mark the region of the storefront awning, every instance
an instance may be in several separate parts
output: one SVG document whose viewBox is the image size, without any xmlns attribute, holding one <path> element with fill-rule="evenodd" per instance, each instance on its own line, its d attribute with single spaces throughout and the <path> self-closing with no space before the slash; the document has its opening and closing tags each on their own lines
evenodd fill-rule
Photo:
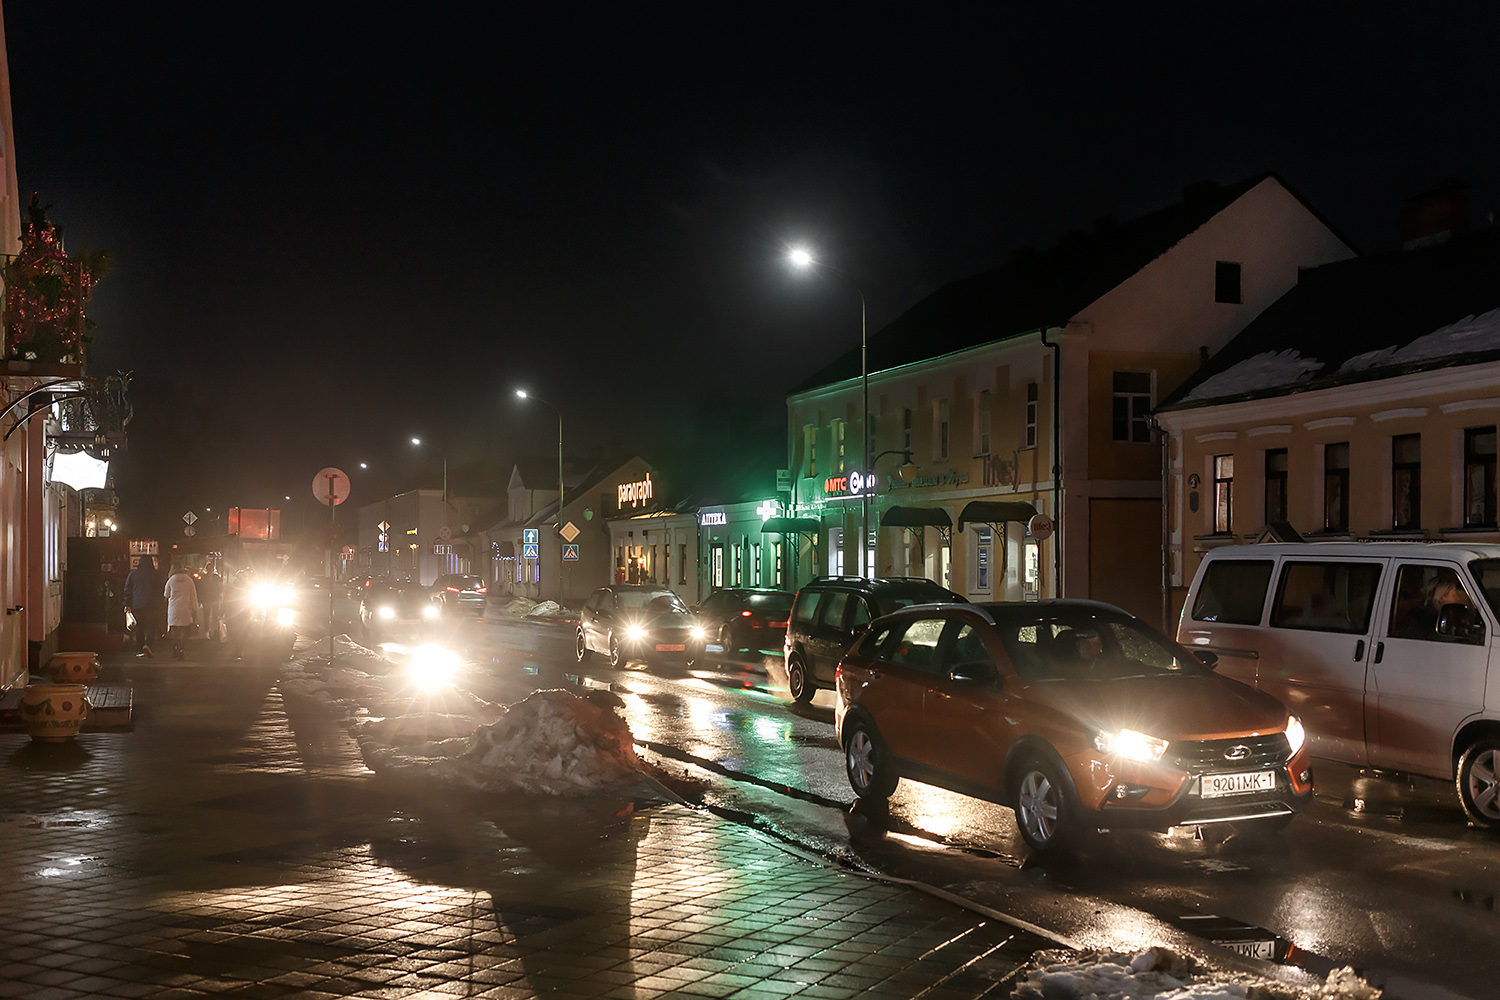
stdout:
<svg viewBox="0 0 1500 1000">
<path fill-rule="evenodd" d="M 762 533 L 777 533 L 784 534 L 803 533 L 818 534 L 821 529 L 821 522 L 815 518 L 773 517 L 764 521 L 762 525 Z"/>
<path fill-rule="evenodd" d="M 1030 503 L 1020 501 L 1006 502 L 982 501 L 973 501 L 967 505 L 959 515 L 958 526 L 961 532 L 965 523 L 1000 523 L 1011 521 L 1026 523 L 1038 513 L 1034 506 Z"/>
<path fill-rule="evenodd" d="M 880 523 L 882 527 L 899 527 L 910 528 L 930 526 L 951 529 L 952 521 L 947 511 L 941 508 L 906 506 L 892 506 L 883 513 Z"/>
</svg>

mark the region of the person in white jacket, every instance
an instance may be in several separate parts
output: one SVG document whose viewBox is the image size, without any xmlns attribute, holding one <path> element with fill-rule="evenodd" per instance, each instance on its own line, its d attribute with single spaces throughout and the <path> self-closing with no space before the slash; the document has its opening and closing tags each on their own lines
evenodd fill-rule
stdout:
<svg viewBox="0 0 1500 1000">
<path fill-rule="evenodd" d="M 199 608 L 199 601 L 195 584 L 191 574 L 179 563 L 174 563 L 163 593 L 167 601 L 167 623 L 173 646 L 173 659 L 184 659 L 183 638 L 190 627 L 194 624 Z"/>
</svg>

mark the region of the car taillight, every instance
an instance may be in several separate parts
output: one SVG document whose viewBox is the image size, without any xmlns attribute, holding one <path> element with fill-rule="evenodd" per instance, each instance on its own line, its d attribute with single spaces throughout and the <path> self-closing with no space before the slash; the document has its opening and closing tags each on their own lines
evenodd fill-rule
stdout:
<svg viewBox="0 0 1500 1000">
<path fill-rule="evenodd" d="M 769 626 L 775 628 L 787 628 L 789 625 L 789 618 L 788 620 L 778 621 L 773 621 L 768 623 Z"/>
<path fill-rule="evenodd" d="M 742 617 L 751 617 L 753 613 L 749 610 L 742 610 L 740 613 Z"/>
<path fill-rule="evenodd" d="M 475 588 L 475 592 L 479 594 L 487 594 L 487 588 L 482 586 Z"/>
<path fill-rule="evenodd" d="M 450 586 L 445 589 L 449 592 L 455 593 L 459 592 L 460 588 Z"/>
</svg>

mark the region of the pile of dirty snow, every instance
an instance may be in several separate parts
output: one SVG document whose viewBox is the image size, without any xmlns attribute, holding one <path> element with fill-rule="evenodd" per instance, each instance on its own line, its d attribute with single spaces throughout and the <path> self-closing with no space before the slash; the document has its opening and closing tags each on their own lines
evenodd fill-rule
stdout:
<svg viewBox="0 0 1500 1000">
<path fill-rule="evenodd" d="M 539 690 L 505 709 L 496 721 L 474 727 L 465 735 L 404 745 L 387 727 L 390 721 L 359 723 L 353 728 L 368 767 L 388 776 L 486 791 L 554 795 L 578 795 L 635 783 L 641 778 L 629 727 L 608 702 L 616 696 L 597 691 L 584 698 L 562 689 Z"/>
<path fill-rule="evenodd" d="M 415 689 L 408 674 L 389 659 L 339 635 L 334 665 L 312 648 L 300 652 L 282 668 L 281 691 L 288 704 L 314 707 L 347 724 L 371 770 L 394 777 L 476 790 L 562 796 L 582 795 L 634 784 L 642 779 L 630 729 L 615 709 L 622 704 L 616 694 L 590 690 L 584 698 L 565 690 L 539 690 L 510 706 L 492 703 L 455 688 L 430 697 Z"/>
<path fill-rule="evenodd" d="M 1114 953 L 1038 953 L 1041 967 L 1028 972 L 1017 984 L 1011 996 L 1016 1000 L 1233 1000 L 1379 1000 L 1381 991 L 1372 987 L 1347 967 L 1331 972 L 1324 983 L 1305 988 L 1251 977 L 1228 978 L 1226 974 L 1203 972 L 1189 959 L 1161 946 L 1133 955 Z"/>
<path fill-rule="evenodd" d="M 548 600 L 538 602 L 522 597 L 516 597 L 500 609 L 503 614 L 516 618 L 527 617 L 576 617 L 576 613 L 570 612 L 556 601 Z"/>
<path fill-rule="evenodd" d="M 501 608 L 502 613 L 514 617 L 524 617 L 537 606 L 537 602 L 524 597 L 515 597 Z"/>
</svg>

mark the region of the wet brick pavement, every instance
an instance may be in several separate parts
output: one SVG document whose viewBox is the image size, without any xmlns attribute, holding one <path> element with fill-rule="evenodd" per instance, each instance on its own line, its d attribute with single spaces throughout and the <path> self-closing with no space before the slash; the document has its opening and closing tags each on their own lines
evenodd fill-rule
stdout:
<svg viewBox="0 0 1500 1000">
<path fill-rule="evenodd" d="M 335 725 L 283 711 L 274 668 L 232 663 L 149 663 L 117 657 L 108 669 L 134 680 L 137 721 L 133 732 L 87 733 L 68 745 L 39 746 L 13 730 L 0 738 L 0 995 L 40 1000 L 93 996 L 176 997 L 229 994 L 253 997 L 919 997 L 929 999 L 1008 996 L 1012 976 L 1045 941 L 912 889 L 813 863 L 755 831 L 680 805 L 645 799 L 536 800 L 390 788 L 363 768 L 354 744 Z"/>
</svg>

